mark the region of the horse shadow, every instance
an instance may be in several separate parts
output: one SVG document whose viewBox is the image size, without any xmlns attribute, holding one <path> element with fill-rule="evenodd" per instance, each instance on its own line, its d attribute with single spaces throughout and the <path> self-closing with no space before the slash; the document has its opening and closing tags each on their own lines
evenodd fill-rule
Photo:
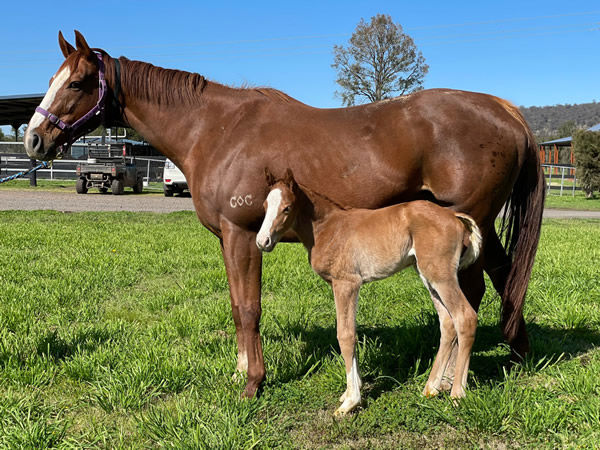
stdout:
<svg viewBox="0 0 600 450">
<path fill-rule="evenodd" d="M 374 399 L 415 377 L 422 377 L 423 386 L 438 349 L 440 336 L 437 315 L 428 313 L 417 317 L 417 324 L 382 325 L 371 326 L 357 325 L 359 366 L 364 384 L 363 399 Z M 592 327 L 582 326 L 564 328 L 528 323 L 527 328 L 532 349 L 522 365 L 533 371 L 548 362 L 572 359 L 600 345 L 600 332 Z M 500 382 L 505 378 L 505 371 L 516 366 L 510 360 L 510 351 L 502 335 L 498 324 L 478 326 L 469 369 L 480 384 Z M 327 327 L 316 326 L 309 328 L 290 324 L 286 330 L 303 341 L 300 360 L 320 361 L 331 357 L 332 352 L 339 353 L 335 326 Z M 308 370 L 308 366 L 286 376 L 284 381 L 302 378 Z"/>
</svg>

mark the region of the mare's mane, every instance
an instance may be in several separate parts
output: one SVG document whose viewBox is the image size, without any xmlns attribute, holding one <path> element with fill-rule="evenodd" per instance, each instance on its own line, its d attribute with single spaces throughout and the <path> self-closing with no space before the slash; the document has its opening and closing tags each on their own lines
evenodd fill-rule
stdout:
<svg viewBox="0 0 600 450">
<path fill-rule="evenodd" d="M 191 106 L 200 104 L 202 100 L 202 93 L 209 83 L 207 79 L 200 74 L 173 69 L 165 69 L 146 62 L 131 60 L 122 56 L 118 58 L 121 66 L 121 84 L 126 92 L 145 101 L 150 101 L 165 105 L 183 104 Z M 273 100 L 285 102 L 298 101 L 276 89 L 266 87 L 254 88 L 245 88 L 232 88 L 238 91 L 255 93 Z M 114 73 L 115 64 L 113 58 L 105 58 L 106 70 Z M 103 50 L 93 49 L 107 55 Z M 216 86 L 218 83 L 210 82 Z"/>
</svg>

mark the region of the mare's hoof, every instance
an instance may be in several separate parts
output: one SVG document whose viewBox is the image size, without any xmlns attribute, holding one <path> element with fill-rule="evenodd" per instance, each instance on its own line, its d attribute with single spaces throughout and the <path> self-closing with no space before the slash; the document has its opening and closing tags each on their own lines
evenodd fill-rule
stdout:
<svg viewBox="0 0 600 450">
<path fill-rule="evenodd" d="M 242 371 L 237 370 L 233 373 L 232 377 L 232 381 L 236 383 L 238 383 L 244 380 L 246 376 L 246 373 Z"/>
<path fill-rule="evenodd" d="M 258 390 L 259 386 L 252 384 L 247 384 L 244 390 L 241 395 L 242 398 L 247 399 L 251 399 L 257 396 L 258 394 Z"/>
</svg>

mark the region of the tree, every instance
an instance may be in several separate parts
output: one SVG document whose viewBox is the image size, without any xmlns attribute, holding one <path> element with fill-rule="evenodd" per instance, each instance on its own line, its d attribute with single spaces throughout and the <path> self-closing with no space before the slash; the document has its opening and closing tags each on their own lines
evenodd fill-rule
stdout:
<svg viewBox="0 0 600 450">
<path fill-rule="evenodd" d="M 585 193 L 587 198 L 593 197 L 593 192 L 600 190 L 600 132 L 585 131 L 581 130 L 576 132 L 573 138 L 573 148 L 577 170 L 576 175 Z"/>
<path fill-rule="evenodd" d="M 574 120 L 569 120 L 565 122 L 558 128 L 557 136 L 555 137 L 560 138 L 573 136 L 574 133 L 577 129 L 578 128 Z"/>
<path fill-rule="evenodd" d="M 412 38 L 404 33 L 401 26 L 394 23 L 389 15 L 378 14 L 368 23 L 361 19 L 349 41 L 348 47 L 334 45 L 334 62 L 331 66 L 337 70 L 337 82 L 343 89 L 335 94 L 341 98 L 344 105 L 354 105 L 358 101 L 376 101 L 422 89 L 423 80 L 429 69 L 422 54 L 417 48 Z"/>
</svg>

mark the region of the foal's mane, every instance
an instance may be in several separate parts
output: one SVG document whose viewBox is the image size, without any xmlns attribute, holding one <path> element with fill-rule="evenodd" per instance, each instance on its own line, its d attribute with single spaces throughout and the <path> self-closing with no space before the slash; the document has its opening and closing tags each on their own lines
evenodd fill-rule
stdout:
<svg viewBox="0 0 600 450">
<path fill-rule="evenodd" d="M 320 198 L 331 204 L 337 208 L 346 211 L 354 208 L 347 206 L 343 205 L 332 199 L 324 194 L 317 192 L 305 185 L 296 181 L 296 183 L 304 192 L 309 198 L 312 202 L 312 198 L 316 197 Z"/>
</svg>

